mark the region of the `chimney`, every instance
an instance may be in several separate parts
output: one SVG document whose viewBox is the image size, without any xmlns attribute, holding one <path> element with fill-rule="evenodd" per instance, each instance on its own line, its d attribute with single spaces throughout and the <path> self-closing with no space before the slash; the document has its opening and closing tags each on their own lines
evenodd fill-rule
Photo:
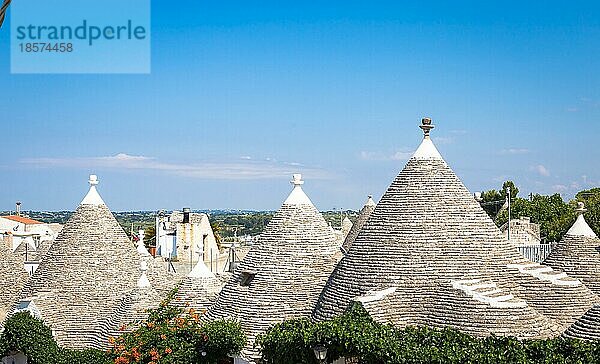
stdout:
<svg viewBox="0 0 600 364">
<path fill-rule="evenodd" d="M 190 223 L 190 208 L 183 208 L 183 223 Z"/>
<path fill-rule="evenodd" d="M 21 216 L 21 203 L 22 202 L 18 201 L 16 203 L 16 208 L 15 213 L 17 216 Z"/>
</svg>

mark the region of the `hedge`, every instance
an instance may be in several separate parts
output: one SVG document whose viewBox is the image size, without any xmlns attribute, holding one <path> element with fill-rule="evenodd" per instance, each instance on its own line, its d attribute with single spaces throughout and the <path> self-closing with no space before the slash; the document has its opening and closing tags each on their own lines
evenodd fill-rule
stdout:
<svg viewBox="0 0 600 364">
<path fill-rule="evenodd" d="M 498 337 L 476 338 L 450 328 L 442 329 L 435 329 L 423 327 L 410 327 L 399 329 L 389 325 L 375 323 L 360 305 L 354 305 L 346 314 L 330 321 L 315 323 L 307 319 L 290 320 L 273 326 L 264 334 L 258 336 L 256 344 L 261 351 L 266 363 L 304 363 L 317 364 L 312 348 L 319 344 L 328 347 L 328 363 L 343 356 L 356 358 L 359 363 L 377 364 L 390 363 L 491 363 L 600 363 L 600 345 L 596 342 L 562 338 L 543 340 L 519 340 L 513 337 Z"/>
</svg>

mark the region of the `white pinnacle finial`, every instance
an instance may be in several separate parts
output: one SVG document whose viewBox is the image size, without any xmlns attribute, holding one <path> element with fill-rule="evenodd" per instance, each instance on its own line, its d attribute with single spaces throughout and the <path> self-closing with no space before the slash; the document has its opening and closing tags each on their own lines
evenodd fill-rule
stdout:
<svg viewBox="0 0 600 364">
<path fill-rule="evenodd" d="M 589 226 L 586 221 L 583 215 L 587 210 L 583 202 L 578 202 L 578 206 L 576 210 L 578 217 L 573 225 L 566 234 L 573 236 L 581 236 L 593 238 L 597 237 L 593 230 Z"/>
<path fill-rule="evenodd" d="M 137 286 L 140 288 L 147 288 L 151 287 L 151 285 L 147 277 L 146 272 L 148 269 L 147 263 L 143 260 L 140 263 L 140 269 L 142 273 L 141 276 L 138 281 Z"/>
<path fill-rule="evenodd" d="M 302 175 L 300 174 L 293 174 L 293 179 L 289 182 L 294 186 L 300 186 L 304 184 L 304 181 L 302 181 Z"/>
<path fill-rule="evenodd" d="M 414 153 L 412 158 L 419 159 L 438 159 L 443 160 L 437 149 L 433 143 L 430 137 L 430 132 L 434 127 L 430 118 L 423 118 L 422 123 L 419 127 L 423 130 L 424 134 L 424 138 L 421 144 L 418 149 Z"/>
<path fill-rule="evenodd" d="M 91 174 L 89 178 L 88 182 L 90 186 L 90 190 L 84 198 L 81 203 L 81 205 L 104 205 L 104 202 L 98 193 L 96 189 L 96 185 L 98 185 L 99 181 L 97 175 Z"/>
<path fill-rule="evenodd" d="M 215 278 L 214 274 L 210 271 L 204 262 L 202 256 L 202 252 L 198 253 L 198 259 L 197 263 L 192 270 L 188 275 L 188 277 L 193 278 Z"/>
<path fill-rule="evenodd" d="M 150 254 L 146 248 L 142 240 L 140 239 L 138 242 L 136 249 L 137 249 L 137 252 L 143 256 L 150 256 Z"/>
<path fill-rule="evenodd" d="M 89 178 L 88 182 L 90 185 L 91 186 L 95 186 L 99 183 L 97 175 L 90 175 Z"/>
<path fill-rule="evenodd" d="M 301 178 L 301 174 L 293 174 L 293 178 L 290 182 L 294 187 L 292 191 L 288 197 L 284 202 L 284 204 L 293 205 L 302 205 L 304 204 L 308 205 L 312 205 L 312 203 L 308 197 L 304 192 L 301 187 L 304 183 Z"/>
<path fill-rule="evenodd" d="M 372 195 L 368 195 L 368 199 L 366 203 L 365 202 L 365 206 L 376 206 L 376 205 L 373 199 L 372 200 Z"/>
</svg>

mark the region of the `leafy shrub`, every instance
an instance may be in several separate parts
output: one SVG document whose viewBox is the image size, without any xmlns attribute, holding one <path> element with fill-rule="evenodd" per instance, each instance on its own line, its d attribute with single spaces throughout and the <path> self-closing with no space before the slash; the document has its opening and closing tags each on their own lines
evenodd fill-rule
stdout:
<svg viewBox="0 0 600 364">
<path fill-rule="evenodd" d="M 140 323 L 134 331 L 125 333 L 117 338 L 110 338 L 111 347 L 109 352 L 115 359 L 114 364 L 139 363 L 155 364 L 202 363 L 216 363 L 227 356 L 238 354 L 245 345 L 246 339 L 238 322 L 226 320 L 222 321 L 216 321 L 204 324 L 200 323 L 200 314 L 191 309 L 187 311 L 168 305 L 168 298 L 156 310 L 150 310 L 149 319 L 145 322 Z M 127 328 L 123 327 L 123 331 Z"/>
<path fill-rule="evenodd" d="M 23 352 L 28 358 L 28 362 L 32 364 L 37 364 L 54 363 L 58 361 L 59 355 L 59 348 L 52 336 L 51 330 L 40 320 L 30 315 L 29 312 L 18 312 L 8 318 L 4 324 L 4 330 L 0 338 L 0 346 L 3 350 L 2 357 L 12 352 Z"/>
<path fill-rule="evenodd" d="M 424 327 L 410 327 L 399 329 L 392 326 L 374 322 L 360 305 L 354 305 L 347 313 L 330 321 L 314 323 L 307 319 L 290 320 L 273 326 L 264 334 L 257 337 L 257 344 L 266 363 L 302 363 L 317 364 L 312 348 L 320 343 L 328 348 L 328 362 L 343 357 L 358 358 L 360 363 L 376 364 L 407 363 L 421 364 L 430 363 L 458 364 L 469 363 L 541 363 L 600 363 L 600 343 L 562 338 L 543 340 L 519 340 L 513 337 L 504 337 L 490 336 L 486 338 L 475 338 L 452 328 L 436 329 Z"/>
<path fill-rule="evenodd" d="M 170 307 L 165 301 L 157 310 L 150 310 L 149 321 L 138 323 L 139 327 L 135 331 L 122 334 L 119 338 L 111 338 L 111 349 L 106 352 L 94 349 L 76 350 L 60 348 L 52 336 L 51 330 L 40 320 L 31 316 L 28 312 L 19 312 L 10 317 L 5 323 L 5 329 L 0 336 L 0 358 L 14 352 L 23 352 L 28 358 L 29 364 L 90 364 L 159 363 L 164 364 L 217 363 L 231 355 L 237 355 L 247 343 L 239 322 L 224 320 L 201 324 L 197 313 L 192 310 L 185 312 L 181 309 Z"/>
</svg>

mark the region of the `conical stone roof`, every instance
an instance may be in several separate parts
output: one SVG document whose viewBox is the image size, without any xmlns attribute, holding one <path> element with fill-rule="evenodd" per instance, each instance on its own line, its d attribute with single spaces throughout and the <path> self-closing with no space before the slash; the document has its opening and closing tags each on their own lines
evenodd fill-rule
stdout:
<svg viewBox="0 0 600 364">
<path fill-rule="evenodd" d="M 322 216 L 302 190 L 300 175 L 294 175 L 292 192 L 261 234 L 259 241 L 250 249 L 231 279 L 222 290 L 216 302 L 207 313 L 207 319 L 233 318 L 239 320 L 249 339 L 248 346 L 242 351 L 242 357 L 248 360 L 259 359 L 259 353 L 253 347 L 256 336 L 265 331 L 273 324 L 292 318 L 309 317 L 326 282 L 340 256 L 339 243 Z"/>
<path fill-rule="evenodd" d="M 425 132 L 425 138 L 413 156 L 388 189 L 359 233 L 348 252 L 335 269 L 322 294 L 314 313 L 315 319 L 329 319 L 344 312 L 352 302 L 360 302 L 376 321 L 392 323 L 399 326 L 424 325 L 439 327 L 452 326 L 473 335 L 484 336 L 492 333 L 522 337 L 547 337 L 559 334 L 598 301 L 598 297 L 578 281 L 550 268 L 529 261 L 520 254 L 515 246 L 504 239 L 498 229 L 443 159 L 429 137 L 429 132 L 433 127 L 430 119 L 424 119 L 421 127 Z"/>
<path fill-rule="evenodd" d="M 4 243 L 0 242 L 0 325 L 5 319 L 7 314 L 18 298 L 21 290 L 29 278 L 28 274 L 24 269 L 22 259 L 11 251 Z"/>
<path fill-rule="evenodd" d="M 352 226 L 350 231 L 346 237 L 342 246 L 343 250 L 346 252 L 349 250 L 356 237 L 368 219 L 370 215 L 374 210 L 376 205 L 371 196 L 370 194 L 365 204 L 361 209 L 356 220 Z"/>
<path fill-rule="evenodd" d="M 586 222 L 583 213 L 586 211 L 583 203 L 579 201 L 577 220 L 561 240 L 552 250 L 548 257 L 544 260 L 543 264 L 562 270 L 571 276 L 579 279 L 596 294 L 600 294 L 600 240 Z"/>
<path fill-rule="evenodd" d="M 71 348 L 102 348 L 106 346 L 105 334 L 112 330 L 110 317 L 119 306 L 124 297 L 138 287 L 140 255 L 128 239 L 125 233 L 99 195 L 95 187 L 98 182 L 96 176 L 90 176 L 90 190 L 61 231 L 21 294 L 21 300 L 34 302 L 46 324 L 50 326 L 58 343 L 63 346 Z"/>
<path fill-rule="evenodd" d="M 583 215 L 586 210 L 583 203 L 579 201 L 577 210 L 578 216 L 575 222 L 558 244 L 554 247 L 544 263 L 554 268 L 561 269 L 570 275 L 579 279 L 596 294 L 600 294 L 600 240 L 588 225 Z M 600 339 L 600 305 L 595 305 L 580 318 L 565 332 L 565 336 L 583 339 L 594 340 Z"/>
</svg>

